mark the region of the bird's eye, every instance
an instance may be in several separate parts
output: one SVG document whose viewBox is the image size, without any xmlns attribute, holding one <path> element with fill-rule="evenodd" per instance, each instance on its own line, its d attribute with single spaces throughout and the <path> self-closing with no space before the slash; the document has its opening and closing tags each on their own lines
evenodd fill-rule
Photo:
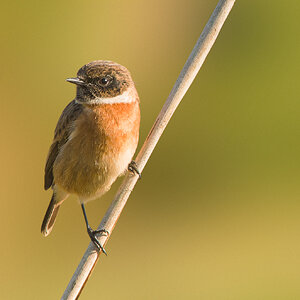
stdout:
<svg viewBox="0 0 300 300">
<path fill-rule="evenodd" d="M 112 78 L 109 76 L 104 76 L 106 77 L 102 77 L 99 81 L 99 84 L 104 87 L 108 86 L 112 81 Z"/>
</svg>

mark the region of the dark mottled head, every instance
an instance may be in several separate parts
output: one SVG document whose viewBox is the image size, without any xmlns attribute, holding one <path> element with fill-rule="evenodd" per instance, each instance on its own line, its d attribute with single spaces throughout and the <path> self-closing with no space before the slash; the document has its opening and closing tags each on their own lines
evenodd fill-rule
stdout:
<svg viewBox="0 0 300 300">
<path fill-rule="evenodd" d="M 130 73 L 125 67 L 114 62 L 98 60 L 87 64 L 80 68 L 76 78 L 70 78 L 66 80 L 77 85 L 77 92 L 76 101 L 80 103 L 92 104 L 113 103 L 113 98 L 118 102 L 130 102 L 127 94 L 132 87 L 135 89 Z M 128 98 L 121 99 L 122 94 L 123 96 Z"/>
</svg>

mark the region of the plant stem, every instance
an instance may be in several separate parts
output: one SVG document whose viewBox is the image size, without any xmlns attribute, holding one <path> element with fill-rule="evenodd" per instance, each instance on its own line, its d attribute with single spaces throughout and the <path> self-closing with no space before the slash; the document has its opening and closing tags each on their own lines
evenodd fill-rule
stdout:
<svg viewBox="0 0 300 300">
<path fill-rule="evenodd" d="M 141 173 L 174 112 L 184 96 L 196 76 L 215 41 L 224 23 L 234 4 L 235 0 L 220 0 L 217 6 L 213 12 L 183 68 L 172 90 L 160 112 L 136 159 L 137 168 Z M 77 299 L 81 292 L 90 275 L 92 270 L 95 266 L 101 252 L 97 252 L 92 242 L 90 243 L 85 253 L 66 289 L 61 299 Z M 132 174 L 128 172 L 125 177 L 112 203 L 107 211 L 98 228 L 108 230 L 111 234 L 124 207 L 130 194 L 134 187 L 138 179 L 138 174 Z M 110 237 L 104 235 L 99 238 L 100 243 L 104 246 Z"/>
</svg>

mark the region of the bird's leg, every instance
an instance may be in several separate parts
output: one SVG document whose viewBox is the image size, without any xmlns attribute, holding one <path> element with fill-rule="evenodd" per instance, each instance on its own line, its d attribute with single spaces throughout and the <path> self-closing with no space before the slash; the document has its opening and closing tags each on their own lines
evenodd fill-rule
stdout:
<svg viewBox="0 0 300 300">
<path fill-rule="evenodd" d="M 133 173 L 136 173 L 139 177 L 140 180 L 141 178 L 141 174 L 137 167 L 137 165 L 135 161 L 133 159 L 128 166 L 128 170 Z"/>
<path fill-rule="evenodd" d="M 93 230 L 90 226 L 88 222 L 87 216 L 86 213 L 84 204 L 82 202 L 81 206 L 83 213 L 87 229 L 87 231 L 91 240 L 98 249 L 99 250 L 101 250 L 106 256 L 107 254 L 104 248 L 100 243 L 98 240 L 96 235 L 99 233 L 104 233 L 109 234 L 109 232 L 107 230 L 103 229 L 97 230 Z"/>
</svg>

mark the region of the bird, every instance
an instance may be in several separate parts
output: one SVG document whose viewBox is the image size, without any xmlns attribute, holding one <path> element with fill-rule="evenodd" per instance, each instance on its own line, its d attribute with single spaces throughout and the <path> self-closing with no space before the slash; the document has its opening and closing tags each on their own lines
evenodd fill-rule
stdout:
<svg viewBox="0 0 300 300">
<path fill-rule="evenodd" d="M 55 128 L 53 141 L 50 147 L 45 165 L 44 186 L 45 190 L 51 188 L 53 192 L 52 197 L 41 226 L 41 231 L 44 236 L 49 235 L 53 228 L 61 204 L 71 195 L 77 195 L 83 212 L 86 228 L 90 238 L 98 250 L 106 254 L 105 250 L 98 240 L 96 235 L 103 232 L 109 234 L 107 230 L 93 230 L 89 224 L 84 204 L 88 201 L 98 198 L 108 191 L 117 178 L 125 173 L 127 169 L 140 175 L 136 164 L 132 159 L 138 145 L 140 121 L 139 97 L 133 80 L 129 71 L 123 66 L 115 62 L 104 60 L 97 60 L 89 63 L 80 68 L 75 78 L 67 78 L 68 82 L 76 85 L 76 97 L 64 109 Z"/>
</svg>

